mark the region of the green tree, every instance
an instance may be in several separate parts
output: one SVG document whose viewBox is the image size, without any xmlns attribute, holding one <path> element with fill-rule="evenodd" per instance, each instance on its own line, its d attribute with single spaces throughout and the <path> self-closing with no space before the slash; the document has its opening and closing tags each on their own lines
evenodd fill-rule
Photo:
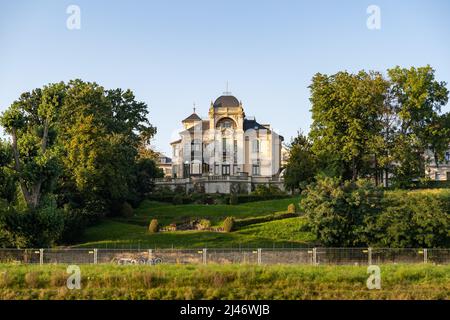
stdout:
<svg viewBox="0 0 450 320">
<path fill-rule="evenodd" d="M 299 132 L 298 135 L 293 140 L 290 146 L 288 162 L 287 163 L 284 174 L 284 179 L 285 187 L 293 191 L 301 189 L 312 181 L 317 172 L 317 158 L 312 151 L 312 144 L 308 137 Z"/>
<path fill-rule="evenodd" d="M 1 116 L 0 123 L 11 137 L 12 143 L 12 152 L 6 157 L 2 157 L 3 165 L 14 171 L 27 204 L 30 209 L 38 208 L 43 194 L 52 190 L 56 179 L 60 172 L 60 147 L 55 143 L 56 125 L 59 119 L 59 113 L 64 95 L 64 83 L 59 83 L 46 86 L 42 89 L 36 89 L 31 92 L 22 94 L 19 100 L 15 101 Z"/>
<path fill-rule="evenodd" d="M 117 212 L 124 200 L 134 202 L 140 192 L 145 192 L 151 186 L 138 179 L 143 177 L 145 169 L 148 176 L 158 175 L 158 170 L 153 170 L 149 165 L 138 161 L 138 149 L 144 140 L 148 142 L 157 130 L 149 123 L 146 103 L 136 101 L 133 93 L 129 90 L 105 90 L 99 85 L 78 80 L 74 80 L 68 83 L 67 96 L 62 111 L 59 140 L 65 153 L 64 162 L 64 175 L 60 180 L 61 193 L 66 197 L 61 202 L 81 201 L 87 203 L 99 200 L 102 208 L 104 203 L 110 212 Z M 140 191 L 140 186 L 145 189 Z"/>
<path fill-rule="evenodd" d="M 8 166 L 11 162 L 12 156 L 12 149 L 11 145 L 8 141 L 4 140 L 0 140 L 0 200 L 3 199 L 7 201 L 7 203 L 12 203 L 16 198 L 16 179 L 15 172 Z"/>
<path fill-rule="evenodd" d="M 379 138 L 382 126 L 381 122 L 386 90 L 388 84 L 381 74 L 374 72 L 368 72 L 361 71 L 355 75 L 344 72 L 329 76 L 317 73 L 313 78 L 310 88 L 311 92 L 312 114 L 313 122 L 311 127 L 310 136 L 313 144 L 312 149 L 324 165 L 325 171 L 331 172 L 336 176 L 341 176 L 345 179 L 355 180 L 366 173 L 372 173 L 375 162 L 374 156 L 379 146 Z"/>
<path fill-rule="evenodd" d="M 397 191 L 390 194 L 386 197 L 383 211 L 377 219 L 376 226 L 376 243 L 378 246 L 389 247 L 446 247 L 450 242 L 450 214 L 445 210 L 446 206 L 443 201 L 448 201 L 449 199 L 441 199 L 437 196 L 432 194 L 423 194 L 419 193 L 415 194 L 402 191 Z"/>
<path fill-rule="evenodd" d="M 393 148 L 394 159 L 394 182 L 399 186 L 408 186 L 412 180 L 421 178 L 425 175 L 426 151 L 430 148 L 435 158 L 442 158 L 444 152 L 448 147 L 450 140 L 450 128 L 447 114 L 441 115 L 441 108 L 448 103 L 448 90 L 445 82 L 439 82 L 435 80 L 435 71 L 429 66 L 417 68 L 413 67 L 409 69 L 397 67 L 388 70 L 393 98 L 390 102 L 397 116 L 398 127 Z"/>
<path fill-rule="evenodd" d="M 45 223 L 38 219 L 51 220 L 55 227 L 59 225 L 59 217 L 63 216 L 65 220 L 63 239 L 71 239 L 80 232 L 79 226 L 84 226 L 107 213 L 119 213 L 123 202 L 136 203 L 143 194 L 151 188 L 150 179 L 161 174 L 154 163 L 143 159 L 139 155 L 139 148 L 144 144 L 148 145 L 156 130 L 149 122 L 147 104 L 137 101 L 131 90 L 107 90 L 95 83 L 84 82 L 77 79 L 66 84 L 62 83 L 52 84 L 22 94 L 1 116 L 0 123 L 11 138 L 10 142 L 0 142 L 0 183 L 2 187 L 0 198 L 5 198 L 10 203 L 16 201 L 17 221 L 9 219 L 7 224 L 9 232 L 16 232 L 16 243 L 20 242 L 22 225 L 31 225 L 40 226 L 42 235 L 50 231 L 49 235 L 34 243 L 51 243 L 55 238 L 57 233 L 50 230 L 51 223 Z M 56 204 L 50 208 L 47 199 L 54 196 Z M 20 189 L 20 194 L 14 193 L 17 184 Z M 27 208 L 19 205 L 23 199 Z M 34 236 L 24 238 L 31 239 L 38 239 Z"/>
<path fill-rule="evenodd" d="M 381 211 L 382 205 L 383 191 L 367 180 L 347 181 L 343 182 L 336 178 L 324 177 L 318 177 L 317 182 L 310 185 L 302 192 L 303 196 L 300 203 L 301 208 L 305 213 L 307 219 L 308 225 L 315 234 L 322 244 L 330 246 L 348 246 L 365 245 L 373 241 L 374 233 L 376 229 L 376 218 Z"/>
</svg>

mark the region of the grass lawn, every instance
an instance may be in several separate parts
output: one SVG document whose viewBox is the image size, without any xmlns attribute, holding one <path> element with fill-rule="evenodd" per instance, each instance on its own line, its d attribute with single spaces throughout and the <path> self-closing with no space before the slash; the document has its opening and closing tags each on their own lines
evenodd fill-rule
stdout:
<svg viewBox="0 0 450 320">
<path fill-rule="evenodd" d="M 245 218 L 263 216 L 274 213 L 286 211 L 287 207 L 290 203 L 298 203 L 299 198 L 255 202 L 233 206 L 227 205 L 175 205 L 144 201 L 135 212 L 135 216 L 127 219 L 108 219 L 95 226 L 88 228 L 77 247 L 117 248 L 144 247 L 155 248 L 179 248 L 226 247 L 230 248 L 243 247 L 301 247 L 313 245 L 315 240 L 313 235 L 300 229 L 304 224 L 304 218 L 298 217 L 249 225 L 231 233 L 223 233 L 204 231 L 185 231 L 163 232 L 155 234 L 149 234 L 147 230 L 148 222 L 153 218 L 157 218 L 161 225 L 165 225 L 185 219 L 202 218 L 209 218 L 216 225 L 220 224 L 228 215 L 237 218 Z"/>
<path fill-rule="evenodd" d="M 77 247 L 118 248 L 144 247 L 153 248 L 201 248 L 206 247 L 213 248 L 260 247 L 265 248 L 274 247 L 300 247 L 309 246 L 314 243 L 314 236 L 308 232 L 301 231 L 300 228 L 303 223 L 302 218 L 290 218 L 286 219 L 251 225 L 234 232 L 228 233 L 224 233 L 204 231 L 185 231 L 163 232 L 153 234 L 149 234 L 146 227 L 114 221 L 106 221 L 87 230 L 80 244 L 73 246 Z"/>
<path fill-rule="evenodd" d="M 81 290 L 70 290 L 66 288 L 67 275 L 65 265 L 4 265 L 0 266 L 0 299 L 250 299 L 254 300 L 261 299 L 448 299 L 450 291 L 450 266 L 418 265 L 381 265 L 381 290 L 368 290 L 366 284 L 368 276 L 366 267 L 346 266 L 298 266 L 208 265 L 169 265 L 147 266 L 89 265 L 81 265 Z"/>
<path fill-rule="evenodd" d="M 139 208 L 135 209 L 135 216 L 124 219 L 117 219 L 117 221 L 136 224 L 144 226 L 148 226 L 151 219 L 157 219 L 161 225 L 168 225 L 171 223 L 180 222 L 195 218 L 202 218 L 210 220 L 213 226 L 220 225 L 227 216 L 232 216 L 238 219 L 253 217 L 286 211 L 289 204 L 294 203 L 298 205 L 300 199 L 298 198 L 292 198 L 277 200 L 271 200 L 247 203 L 238 205 L 197 205 L 193 204 L 187 205 L 175 205 L 150 201 L 143 201 Z"/>
</svg>

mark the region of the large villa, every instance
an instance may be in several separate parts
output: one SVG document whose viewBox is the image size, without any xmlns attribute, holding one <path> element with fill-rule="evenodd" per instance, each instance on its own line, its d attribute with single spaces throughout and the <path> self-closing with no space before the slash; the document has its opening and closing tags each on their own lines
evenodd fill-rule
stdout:
<svg viewBox="0 0 450 320">
<path fill-rule="evenodd" d="M 287 150 L 283 143 L 283 137 L 273 131 L 270 124 L 261 124 L 254 118 L 246 117 L 242 103 L 235 97 L 228 93 L 225 93 L 210 104 L 207 120 L 201 118 L 195 111 L 182 121 L 183 129 L 180 133 L 180 139 L 172 142 L 172 177 L 159 180 L 157 184 L 173 187 L 182 186 L 188 191 L 194 189 L 202 192 L 211 193 L 250 192 L 259 184 L 274 184 L 283 189 L 282 176 L 283 164 L 287 156 Z"/>
</svg>

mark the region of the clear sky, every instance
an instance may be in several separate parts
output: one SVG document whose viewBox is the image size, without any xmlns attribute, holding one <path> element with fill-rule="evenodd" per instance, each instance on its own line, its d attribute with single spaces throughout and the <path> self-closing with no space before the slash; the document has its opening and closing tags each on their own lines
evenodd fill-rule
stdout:
<svg viewBox="0 0 450 320">
<path fill-rule="evenodd" d="M 307 133 L 311 122 L 308 84 L 315 73 L 334 73 L 341 70 L 356 71 L 361 69 L 382 71 L 397 65 L 405 67 L 430 64 L 435 69 L 438 80 L 450 82 L 450 1 L 378 0 L 313 1 L 211 0 L 108 1 L 104 0 L 0 0 L 0 112 L 8 107 L 21 93 L 51 82 L 80 78 L 87 81 L 94 81 L 108 88 L 131 88 L 138 98 L 149 105 L 150 121 L 159 129 L 153 144 L 161 151 L 170 152 L 169 142 L 174 139 L 181 120 L 190 114 L 195 101 L 199 115 L 206 117 L 210 103 L 223 92 L 228 80 L 231 92 L 242 101 L 246 114 L 252 116 L 262 123 L 269 123 L 288 140 L 300 129 Z M 67 7 L 73 4 L 81 8 L 81 30 L 70 30 L 66 27 Z M 371 30 L 366 27 L 368 5 L 378 5 L 381 10 L 381 30 Z"/>
</svg>

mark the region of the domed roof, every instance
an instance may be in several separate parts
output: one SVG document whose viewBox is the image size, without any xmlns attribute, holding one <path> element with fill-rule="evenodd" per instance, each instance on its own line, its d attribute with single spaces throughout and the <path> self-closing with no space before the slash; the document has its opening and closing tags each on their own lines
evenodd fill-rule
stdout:
<svg viewBox="0 0 450 320">
<path fill-rule="evenodd" d="M 215 107 L 213 108 L 226 107 L 238 107 L 241 105 L 240 104 L 237 98 L 231 95 L 223 95 L 216 99 L 216 100 L 213 105 Z"/>
</svg>

